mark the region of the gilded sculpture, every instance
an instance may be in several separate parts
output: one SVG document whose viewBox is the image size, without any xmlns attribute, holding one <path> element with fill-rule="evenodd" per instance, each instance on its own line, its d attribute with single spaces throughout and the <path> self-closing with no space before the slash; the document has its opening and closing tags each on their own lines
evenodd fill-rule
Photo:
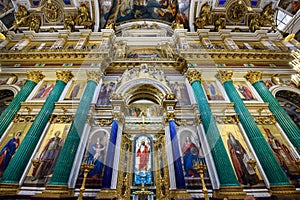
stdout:
<svg viewBox="0 0 300 200">
<path fill-rule="evenodd" d="M 215 31 L 218 31 L 222 29 L 225 29 L 226 25 L 226 19 L 224 15 L 218 15 L 215 21 L 214 20 Z"/>
<path fill-rule="evenodd" d="M 23 5 L 18 4 L 18 10 L 16 14 L 15 15 L 15 20 L 13 24 L 13 26 L 17 28 L 17 27 L 22 26 L 27 26 L 28 24 L 28 18 L 30 14 L 29 13 L 29 12 L 25 6 Z"/>
<path fill-rule="evenodd" d="M 71 31 L 72 32 L 74 31 L 75 23 L 73 16 L 70 14 L 69 14 L 65 17 L 64 22 L 64 28 Z"/>
<path fill-rule="evenodd" d="M 211 8 L 207 1 L 202 7 L 200 13 L 199 17 L 196 17 L 194 24 L 194 25 L 197 31 L 198 28 L 199 29 L 203 29 L 205 25 L 208 25 L 209 24 L 211 9 Z"/>
<path fill-rule="evenodd" d="M 86 28 L 91 28 L 93 24 L 92 20 L 91 19 L 89 10 L 88 5 L 86 2 L 82 2 L 79 7 L 78 10 L 78 14 L 75 19 L 75 24 L 79 26 L 84 26 Z"/>
</svg>

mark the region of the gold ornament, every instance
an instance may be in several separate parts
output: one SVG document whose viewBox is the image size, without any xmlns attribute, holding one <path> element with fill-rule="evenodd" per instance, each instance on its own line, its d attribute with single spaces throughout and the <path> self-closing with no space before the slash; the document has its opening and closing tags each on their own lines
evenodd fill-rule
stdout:
<svg viewBox="0 0 300 200">
<path fill-rule="evenodd" d="M 219 70 L 219 71 L 216 77 L 220 80 L 222 84 L 227 81 L 232 81 L 233 71 Z"/>
<path fill-rule="evenodd" d="M 187 76 L 188 80 L 190 83 L 191 84 L 195 81 L 200 81 L 201 83 L 201 71 L 197 70 L 188 70 L 188 74 Z"/>
<path fill-rule="evenodd" d="M 262 80 L 262 72 L 260 71 L 256 71 L 254 72 L 250 70 L 244 77 L 246 79 L 252 84 L 253 84 L 257 82 Z"/>
<path fill-rule="evenodd" d="M 36 83 L 37 83 L 42 80 L 45 76 L 43 75 L 41 71 L 27 71 L 27 76 L 28 80 L 30 80 Z"/>
<path fill-rule="evenodd" d="M 60 70 L 56 72 L 57 79 L 63 81 L 63 82 L 68 83 L 74 76 L 71 71 L 68 70 L 64 71 L 60 71 Z"/>
</svg>

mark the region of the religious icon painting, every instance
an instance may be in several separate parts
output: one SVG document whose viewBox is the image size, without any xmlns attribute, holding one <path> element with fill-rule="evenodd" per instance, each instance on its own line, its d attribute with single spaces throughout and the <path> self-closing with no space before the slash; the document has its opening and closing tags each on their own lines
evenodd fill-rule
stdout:
<svg viewBox="0 0 300 200">
<path fill-rule="evenodd" d="M 34 95 L 33 94 L 32 100 L 46 100 L 53 88 L 55 84 L 55 81 L 44 81 L 40 86 Z"/>
<path fill-rule="evenodd" d="M 234 81 L 234 85 L 236 89 L 242 100 L 247 101 L 255 101 L 257 100 L 250 88 L 248 86 L 246 82 L 244 81 Z"/>
<path fill-rule="evenodd" d="M 294 184 L 300 186 L 300 167 L 298 163 L 299 156 L 299 152 L 297 152 L 295 148 L 291 148 L 290 144 L 289 146 L 287 141 L 280 132 L 278 128 L 274 125 L 259 125 L 259 129 L 260 129 L 262 133 L 270 147 L 278 162 L 290 180 Z"/>
<path fill-rule="evenodd" d="M 224 101 L 224 98 L 219 87 L 216 82 L 217 81 L 205 81 L 203 84 L 204 89 L 208 100 L 216 101 L 221 100 L 219 101 Z"/>
<path fill-rule="evenodd" d="M 91 134 L 88 140 L 87 145 L 85 149 L 84 155 L 82 160 L 82 164 L 86 164 L 95 166 L 88 172 L 86 182 L 86 187 L 89 188 L 98 188 L 101 186 L 102 182 L 104 168 L 105 164 L 106 156 L 107 145 L 109 134 L 110 133 L 106 130 L 97 130 L 97 131 Z M 76 184 L 76 187 L 81 187 L 81 186 L 83 179 L 83 170 L 80 170 L 78 176 Z"/>
<path fill-rule="evenodd" d="M 48 129 L 43 138 L 37 150 L 32 158 L 30 165 L 30 168 L 24 181 L 24 185 L 39 186 L 43 186 L 50 181 L 55 166 L 62 149 L 70 127 L 70 124 L 51 124 Z"/>
<path fill-rule="evenodd" d="M 97 105 L 105 106 L 110 105 L 111 105 L 110 98 L 114 91 L 116 90 L 117 82 L 113 80 L 106 80 L 105 82 L 104 80 L 101 86 L 97 101 Z"/>
<path fill-rule="evenodd" d="M 153 180 L 153 157 L 152 159 L 153 153 L 153 147 L 152 140 L 148 137 L 144 135 L 139 135 L 134 141 L 135 156 L 134 157 L 134 185 L 141 185 L 143 184 L 148 185 L 152 184 Z"/>
<path fill-rule="evenodd" d="M 204 162 L 204 156 L 202 150 L 200 146 L 200 142 L 199 137 L 198 137 L 196 132 L 189 130 L 184 130 L 180 132 L 179 131 L 180 139 L 180 144 L 183 161 L 183 165 L 185 174 L 185 177 L 199 177 L 199 175 L 198 171 L 194 168 L 194 164 L 201 162 Z"/>
<path fill-rule="evenodd" d="M 265 187 L 265 185 L 261 175 L 257 168 L 257 165 L 251 164 L 254 159 L 253 153 L 251 152 L 249 147 L 245 141 L 244 137 L 240 131 L 238 125 L 232 124 L 224 124 L 222 125 L 218 125 L 222 139 L 233 168 L 235 172 L 238 182 L 245 188 L 258 188 Z"/>
<path fill-rule="evenodd" d="M 175 95 L 178 101 L 177 105 L 189 105 L 191 104 L 190 101 L 186 85 L 184 80 L 171 80 L 170 82 L 169 80 L 169 85 L 172 91 Z"/>
<path fill-rule="evenodd" d="M 72 81 L 72 83 L 65 97 L 66 100 L 79 100 L 83 93 L 85 85 L 85 81 L 80 81 L 76 80 L 78 81 Z"/>
<path fill-rule="evenodd" d="M 17 151 L 23 140 L 32 123 L 28 122 L 29 123 L 14 123 L 13 125 L 8 132 L 3 136 L 2 137 L 0 143 L 0 177 L 1 177 L 8 166 L 12 158 Z"/>
</svg>

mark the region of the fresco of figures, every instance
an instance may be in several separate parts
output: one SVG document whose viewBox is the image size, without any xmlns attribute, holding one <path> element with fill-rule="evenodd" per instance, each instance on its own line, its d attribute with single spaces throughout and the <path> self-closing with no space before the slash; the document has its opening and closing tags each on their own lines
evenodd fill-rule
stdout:
<svg viewBox="0 0 300 200">
<path fill-rule="evenodd" d="M 131 104 L 129 108 L 129 116 L 133 117 L 137 117 L 139 118 L 143 117 L 148 118 L 162 116 L 162 110 L 160 106 L 150 101 L 142 100 L 144 101 L 138 101 Z"/>
<path fill-rule="evenodd" d="M 84 90 L 85 85 L 85 81 L 72 81 L 72 83 L 65 97 L 66 100 L 79 100 L 82 95 L 82 94 Z"/>
<path fill-rule="evenodd" d="M 244 81 L 234 81 L 234 85 L 236 89 L 242 100 L 247 101 L 255 101 L 257 100 L 250 88 L 248 86 L 246 82 Z"/>
<path fill-rule="evenodd" d="M 30 127 L 32 123 L 30 122 L 26 122 L 28 123 L 15 123 L 10 129 L 7 134 L 3 135 L 0 142 L 0 176 L 1 178 L 3 174 L 11 160 L 17 150 Z"/>
<path fill-rule="evenodd" d="M 280 0 L 280 3 L 279 1 L 278 7 L 279 7 L 294 15 L 295 14 L 296 14 L 300 7 L 300 1 L 298 0 Z"/>
<path fill-rule="evenodd" d="M 47 99 L 47 98 L 49 95 L 55 84 L 55 81 L 44 81 L 40 86 L 39 88 L 34 95 L 33 94 L 32 100 L 43 100 Z"/>
<path fill-rule="evenodd" d="M 209 100 L 214 100 L 212 101 L 219 100 L 224 101 L 224 98 L 218 85 L 217 85 L 216 81 L 205 81 L 203 85 L 204 89 L 206 93 L 208 101 Z"/>
<path fill-rule="evenodd" d="M 190 105 L 190 101 L 186 85 L 184 81 L 185 80 L 171 80 L 173 81 L 169 81 L 169 85 L 172 91 L 175 95 L 177 99 L 178 100 L 177 105 Z"/>
<path fill-rule="evenodd" d="M 25 180 L 24 185 L 28 185 L 43 186 L 50 181 L 53 171 L 64 144 L 66 138 L 69 130 L 70 126 L 69 124 L 51 124 L 39 146 L 39 147 L 31 161 L 30 168 Z"/>
<path fill-rule="evenodd" d="M 296 150 L 291 148 L 278 129 L 275 125 L 259 125 L 259 128 L 263 134 L 266 140 L 273 152 L 277 160 L 284 171 L 287 175 L 291 182 L 292 180 L 293 184 L 295 184 L 299 186 L 300 180 L 300 167 L 298 163 L 297 165 L 297 159 L 299 159 L 299 152 L 296 152 Z"/>
<path fill-rule="evenodd" d="M 111 105 L 110 98 L 113 93 L 116 89 L 117 84 L 116 81 L 104 81 L 101 86 L 97 102 L 97 105 Z"/>
<path fill-rule="evenodd" d="M 253 153 L 251 152 L 249 147 L 246 142 L 243 135 L 239 129 L 238 125 L 228 125 L 222 124 L 224 125 L 218 125 L 222 138 L 222 140 L 227 151 L 229 157 L 231 161 L 232 166 L 234 170 L 238 181 L 243 187 L 248 188 L 252 188 L 265 187 L 262 177 L 256 166 L 253 166 L 249 164 L 250 159 L 254 159 Z"/>
<path fill-rule="evenodd" d="M 134 177 L 133 184 L 136 185 L 146 184 L 148 185 L 152 183 L 153 181 L 153 173 L 152 175 L 153 169 L 153 156 L 152 158 L 153 152 L 153 146 L 152 141 L 149 137 L 144 135 L 139 135 L 141 136 L 136 137 L 134 141 L 135 156 L 134 157 Z"/>
<path fill-rule="evenodd" d="M 109 132 L 105 130 L 99 130 L 93 133 L 92 133 L 88 139 L 87 144 L 82 161 L 82 165 L 84 163 L 88 164 L 92 164 L 94 165 L 93 169 L 90 170 L 87 176 L 86 185 L 87 188 L 98 188 L 101 186 L 106 157 L 107 146 L 109 136 Z M 79 187 L 81 186 L 83 179 L 83 172 L 84 171 L 80 170 L 78 176 L 77 183 L 75 184 Z"/>
</svg>

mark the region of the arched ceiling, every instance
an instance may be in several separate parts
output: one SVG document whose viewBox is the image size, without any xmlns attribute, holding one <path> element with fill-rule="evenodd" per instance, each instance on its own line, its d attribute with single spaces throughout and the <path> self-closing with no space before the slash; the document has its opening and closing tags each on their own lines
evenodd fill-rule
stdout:
<svg viewBox="0 0 300 200">
<path fill-rule="evenodd" d="M 223 18 L 226 25 L 226 29 L 230 29 L 234 31 L 251 31 L 250 26 L 250 20 L 256 15 L 261 17 L 268 4 L 272 4 L 271 6 L 274 16 L 272 22 L 269 27 L 277 28 L 284 33 L 295 33 L 299 32 L 300 22 L 300 14 L 299 10 L 300 4 L 299 0 L 1 0 L 0 5 L 1 32 L 11 28 L 15 19 L 15 14 L 18 10 L 18 5 L 24 5 L 30 13 L 35 13 L 41 20 L 41 24 L 40 31 L 48 31 L 51 27 L 55 29 L 63 29 L 66 16 L 69 14 L 75 18 L 78 13 L 78 9 L 83 2 L 89 10 L 91 19 L 94 23 L 92 27 L 93 31 L 99 31 L 104 28 L 112 22 L 117 26 L 128 22 L 141 21 L 145 20 L 150 21 L 162 22 L 171 25 L 174 20 L 184 25 L 184 27 L 190 31 L 194 31 L 198 28 L 195 26 L 195 20 L 205 18 L 205 5 L 208 5 L 206 12 L 208 13 L 208 19 L 205 24 L 198 27 L 213 30 L 217 19 Z M 52 2 L 59 8 L 55 10 L 47 9 L 45 5 Z M 47 14 L 51 14 L 54 19 L 47 18 Z M 261 23 L 260 26 L 266 26 Z M 53 15 L 56 10 L 57 14 Z"/>
</svg>

